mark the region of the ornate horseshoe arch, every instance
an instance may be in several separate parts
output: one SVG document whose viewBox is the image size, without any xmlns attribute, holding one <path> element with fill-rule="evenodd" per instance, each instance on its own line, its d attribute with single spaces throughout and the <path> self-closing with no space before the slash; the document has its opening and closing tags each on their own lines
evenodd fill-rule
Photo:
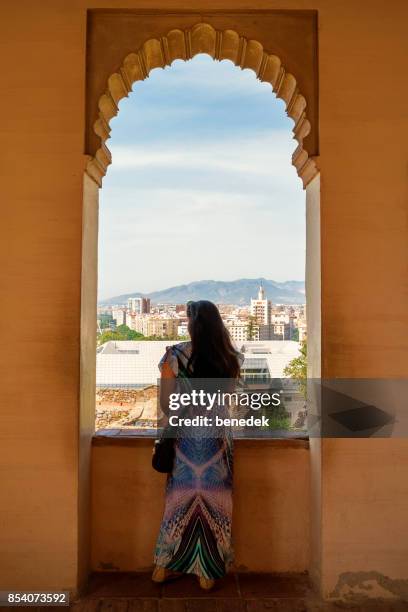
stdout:
<svg viewBox="0 0 408 612">
<path fill-rule="evenodd" d="M 266 53 L 261 43 L 255 40 L 248 40 L 233 30 L 216 30 L 208 23 L 200 23 L 186 30 L 173 29 L 160 39 L 152 38 L 146 41 L 139 50 L 126 56 L 119 71 L 112 74 L 108 79 L 106 91 L 100 97 L 98 102 L 99 116 L 92 128 L 101 140 L 101 144 L 94 157 L 89 157 L 86 169 L 87 174 L 101 187 L 103 178 L 112 159 L 106 142 L 110 135 L 110 120 L 117 115 L 119 101 L 128 95 L 134 82 L 146 79 L 152 69 L 167 66 L 177 59 L 188 60 L 201 53 L 208 54 L 215 60 L 229 59 L 238 67 L 252 69 L 259 80 L 270 83 L 277 96 L 285 102 L 287 115 L 294 120 L 293 133 L 298 145 L 292 156 L 292 161 L 305 187 L 319 172 L 314 160 L 303 147 L 303 140 L 310 133 L 311 125 L 306 114 L 306 99 L 299 91 L 296 78 L 283 67 L 280 58 L 275 55 Z"/>
</svg>

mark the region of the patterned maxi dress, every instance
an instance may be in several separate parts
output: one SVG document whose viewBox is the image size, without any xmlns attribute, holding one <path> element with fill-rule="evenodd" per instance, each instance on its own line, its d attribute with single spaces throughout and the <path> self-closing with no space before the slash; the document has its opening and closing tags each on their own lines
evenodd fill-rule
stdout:
<svg viewBox="0 0 408 612">
<path fill-rule="evenodd" d="M 177 572 L 190 573 L 210 579 L 220 578 L 226 573 L 232 561 L 231 525 L 232 519 L 233 449 L 232 435 L 226 432 L 224 437 L 176 437 L 175 442 L 175 458 L 173 470 L 167 479 L 164 513 L 155 550 L 155 564 Z M 161 370 L 165 359 L 178 379 L 188 377 L 187 363 L 191 353 L 191 342 L 185 342 L 170 347 L 158 365 Z"/>
</svg>

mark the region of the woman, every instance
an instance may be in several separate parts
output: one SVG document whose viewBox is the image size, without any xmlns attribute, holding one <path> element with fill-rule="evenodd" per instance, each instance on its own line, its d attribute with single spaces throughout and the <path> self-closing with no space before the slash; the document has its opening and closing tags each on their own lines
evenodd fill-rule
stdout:
<svg viewBox="0 0 408 612">
<path fill-rule="evenodd" d="M 201 588 L 208 589 L 213 587 L 215 579 L 222 577 L 227 571 L 232 559 L 231 535 L 233 458 L 232 436 L 226 431 L 216 436 L 178 435 L 175 439 L 175 458 L 172 472 L 167 478 L 165 508 L 155 552 L 155 567 L 152 578 L 156 582 L 161 582 L 179 573 L 197 574 Z M 177 379 L 239 379 L 242 355 L 235 350 L 216 306 L 207 300 L 187 303 L 188 329 L 192 341 L 177 344 L 168 348 L 159 365 L 161 371 L 160 402 L 163 411 L 168 414 L 169 396 L 177 386 Z"/>
</svg>

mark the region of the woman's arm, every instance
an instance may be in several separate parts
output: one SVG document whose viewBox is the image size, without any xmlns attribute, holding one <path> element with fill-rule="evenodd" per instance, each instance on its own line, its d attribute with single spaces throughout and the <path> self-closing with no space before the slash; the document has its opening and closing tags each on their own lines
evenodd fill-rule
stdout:
<svg viewBox="0 0 408 612">
<path fill-rule="evenodd" d="M 169 415 L 169 397 L 171 393 L 173 393 L 176 386 L 176 377 L 167 359 L 166 359 L 162 365 L 160 383 L 160 407 L 163 413 L 167 416 Z"/>
</svg>

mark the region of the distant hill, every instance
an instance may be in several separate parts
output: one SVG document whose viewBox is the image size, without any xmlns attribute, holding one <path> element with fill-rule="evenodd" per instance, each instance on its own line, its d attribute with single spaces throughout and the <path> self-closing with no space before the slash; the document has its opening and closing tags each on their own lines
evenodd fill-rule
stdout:
<svg viewBox="0 0 408 612">
<path fill-rule="evenodd" d="M 216 303 L 244 305 L 250 302 L 251 297 L 256 297 L 261 282 L 264 288 L 266 296 L 275 303 L 288 304 L 300 304 L 305 303 L 305 285 L 303 281 L 292 281 L 278 282 L 261 278 L 255 279 L 240 279 L 233 281 L 222 281 L 204 280 L 168 288 L 163 290 L 145 294 L 137 292 L 115 296 L 99 302 L 100 305 L 126 304 L 129 297 L 149 297 L 153 303 L 184 303 L 189 300 L 206 299 Z"/>
</svg>

